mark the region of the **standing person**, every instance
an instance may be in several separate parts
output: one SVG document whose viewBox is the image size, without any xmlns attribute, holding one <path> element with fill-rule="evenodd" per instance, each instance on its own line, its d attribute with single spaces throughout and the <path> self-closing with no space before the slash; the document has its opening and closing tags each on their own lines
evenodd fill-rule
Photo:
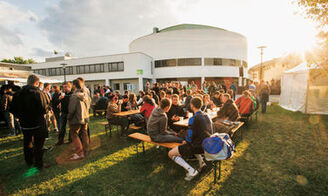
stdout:
<svg viewBox="0 0 328 196">
<path fill-rule="evenodd" d="M 4 117 L 8 125 L 10 132 L 8 135 L 9 136 L 15 136 L 16 134 L 15 129 L 15 125 L 14 121 L 15 121 L 14 117 L 12 113 L 10 113 L 10 105 L 12 101 L 13 96 L 12 93 L 12 89 L 9 85 L 5 85 L 3 89 L 3 94 L 1 98 L 1 110 Z"/>
<path fill-rule="evenodd" d="M 47 121 L 47 125 L 48 133 L 50 130 L 50 123 L 54 124 L 53 125 L 53 128 L 54 132 L 58 132 L 56 120 L 54 113 L 51 106 L 52 106 L 52 98 L 50 90 L 51 90 L 51 84 L 45 82 L 43 91 L 46 95 L 48 108 L 47 109 L 47 113 L 46 117 Z M 48 138 L 49 134 L 47 137 Z"/>
<path fill-rule="evenodd" d="M 88 135 L 87 130 L 89 119 L 89 112 L 90 98 L 83 88 L 83 84 L 81 80 L 75 79 L 73 82 L 73 93 L 70 98 L 69 102 L 67 119 L 69 120 L 71 138 L 75 148 L 75 154 L 69 160 L 76 160 L 84 158 L 88 154 L 89 139 Z M 82 142 L 78 136 L 81 131 Z"/>
<path fill-rule="evenodd" d="M 160 105 L 160 106 L 154 109 L 148 121 L 147 126 L 147 130 L 148 134 L 153 142 L 161 143 L 172 142 L 176 142 L 180 143 L 184 140 L 183 139 L 177 136 L 177 133 L 169 129 L 168 128 L 168 118 L 166 114 L 170 109 L 171 105 L 171 103 L 170 99 L 165 98 L 161 100 Z"/>
<path fill-rule="evenodd" d="M 174 148 L 169 151 L 168 156 L 176 163 L 182 167 L 187 171 L 186 177 L 184 178 L 187 182 L 191 180 L 196 176 L 197 176 L 199 172 L 187 163 L 185 159 L 195 155 L 199 163 L 199 171 L 206 165 L 201 155 L 204 151 L 202 145 L 203 140 L 208 137 L 213 133 L 212 126 L 212 122 L 207 114 L 203 113 L 201 110 L 202 104 L 202 100 L 198 97 L 194 97 L 191 101 L 191 109 L 195 115 L 189 119 L 189 126 L 188 133 L 186 139 L 183 143 L 183 145 L 178 146 Z"/>
<path fill-rule="evenodd" d="M 234 100 L 235 100 L 235 96 L 236 94 L 237 88 L 234 82 L 233 82 L 229 88 L 231 90 L 232 90 L 233 93 L 231 94 L 233 95 L 232 98 Z"/>
<path fill-rule="evenodd" d="M 59 98 L 61 106 L 60 125 L 59 129 L 60 128 L 58 137 L 58 141 L 56 144 L 56 145 L 60 145 L 64 143 L 64 139 L 66 134 L 66 128 L 68 111 L 69 101 L 71 96 L 73 92 L 71 90 L 71 84 L 70 82 L 66 82 L 63 84 L 63 88 L 64 94 L 62 94 Z M 71 143 L 71 138 L 69 135 L 69 143 Z"/>
<path fill-rule="evenodd" d="M 150 88 L 150 83 L 151 82 L 147 81 L 144 91 L 147 92 L 148 92 L 149 89 L 150 91 L 151 86 Z"/>
<path fill-rule="evenodd" d="M 47 132 L 45 117 L 47 106 L 46 95 L 39 90 L 38 86 L 40 80 L 38 76 L 32 74 L 28 76 L 27 85 L 25 86 L 14 95 L 10 110 L 20 121 L 23 133 L 24 147 L 24 154 L 25 160 L 28 166 L 32 166 L 33 164 L 39 169 L 43 169 L 43 150 L 42 150 Z"/>
<path fill-rule="evenodd" d="M 269 100 L 270 91 L 270 87 L 266 84 L 263 83 L 261 86 L 260 91 L 260 98 L 261 106 L 262 110 L 261 108 L 261 113 L 264 113 L 262 114 L 266 113 L 266 109 L 267 103 Z"/>
<path fill-rule="evenodd" d="M 53 86 L 54 88 L 54 94 L 52 96 L 52 100 L 51 105 L 52 103 L 52 108 L 54 115 L 56 119 L 57 124 L 56 127 L 60 128 L 60 102 L 59 98 L 61 95 L 60 87 L 58 86 Z"/>
</svg>

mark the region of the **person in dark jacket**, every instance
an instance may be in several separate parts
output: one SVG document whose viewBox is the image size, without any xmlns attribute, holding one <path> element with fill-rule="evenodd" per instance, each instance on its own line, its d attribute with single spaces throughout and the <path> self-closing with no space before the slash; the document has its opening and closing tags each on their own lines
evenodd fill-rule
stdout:
<svg viewBox="0 0 328 196">
<path fill-rule="evenodd" d="M 1 102 L 0 100 L 1 106 L 1 108 L 0 109 L 8 125 L 10 132 L 8 135 L 9 136 L 15 136 L 16 134 L 15 129 L 15 125 L 14 121 L 15 121 L 13 114 L 9 112 L 11 102 L 13 97 L 11 86 L 7 85 L 1 90 L 3 90 L 3 94 L 1 97 Z"/>
<path fill-rule="evenodd" d="M 198 97 L 194 97 L 191 101 L 191 109 L 195 115 L 189 119 L 189 123 L 188 134 L 183 144 L 174 148 L 169 151 L 168 156 L 176 163 L 184 168 L 187 172 L 185 179 L 186 181 L 190 181 L 196 176 L 197 176 L 199 172 L 187 163 L 184 159 L 189 157 L 195 155 L 199 162 L 200 171 L 206 165 L 201 155 L 204 151 L 202 145 L 203 140 L 208 137 L 213 133 L 212 126 L 212 122 L 208 115 L 201 111 L 202 104 L 202 100 Z"/>
<path fill-rule="evenodd" d="M 261 112 L 262 114 L 266 113 L 266 108 L 268 100 L 269 102 L 270 89 L 269 85 L 264 83 L 263 81 L 260 88 L 260 96 L 261 108 Z"/>
<path fill-rule="evenodd" d="M 221 98 L 221 93 L 218 91 L 217 90 L 214 94 L 214 96 L 212 98 L 213 103 L 217 106 L 215 107 L 221 107 L 222 103 L 221 100 L 220 96 Z"/>
<path fill-rule="evenodd" d="M 55 90 L 54 94 L 52 96 L 52 103 L 51 101 L 52 106 L 52 110 L 54 114 L 56 119 L 57 126 L 60 130 L 60 102 L 59 98 L 61 95 L 60 87 L 58 86 L 53 86 Z"/>
<path fill-rule="evenodd" d="M 30 166 L 34 164 L 38 169 L 43 169 L 43 150 L 42 150 L 47 132 L 46 122 L 45 117 L 47 107 L 46 95 L 38 89 L 39 81 L 39 77 L 33 74 L 28 77 L 27 81 L 27 85 L 20 90 L 15 93 L 10 109 L 10 110 L 20 121 L 24 137 L 24 154 L 26 163 Z"/>
<path fill-rule="evenodd" d="M 181 127 L 176 126 L 172 123 L 179 121 L 181 117 L 186 117 L 186 112 L 184 112 L 183 108 L 180 104 L 179 106 L 179 95 L 175 94 L 172 97 L 172 104 L 170 109 L 167 113 L 168 121 L 168 127 L 175 131 L 175 132 L 179 132 Z"/>
<path fill-rule="evenodd" d="M 183 139 L 179 137 L 177 137 L 177 133 L 172 130 L 168 129 L 168 119 L 166 114 L 169 110 L 171 106 L 171 102 L 169 99 L 165 98 L 161 100 L 160 105 L 160 106 L 154 109 L 148 121 L 147 126 L 147 130 L 148 134 L 153 142 L 161 143 L 172 142 L 176 142 L 180 143 L 184 140 Z"/>
<path fill-rule="evenodd" d="M 234 102 L 232 100 L 229 94 L 226 93 L 221 96 L 221 100 L 223 104 L 222 108 L 217 112 L 217 116 L 214 120 L 213 118 L 213 128 L 215 132 L 222 132 L 229 133 L 231 129 L 231 128 L 223 124 L 222 121 L 223 120 L 235 121 L 239 119 L 240 117 L 239 113 L 238 108 Z"/>
<path fill-rule="evenodd" d="M 59 130 L 58 141 L 56 144 L 56 145 L 60 145 L 64 143 L 64 139 L 66 134 L 66 130 L 67 118 L 69 101 L 71 96 L 73 92 L 71 90 L 72 87 L 70 82 L 64 82 L 63 87 L 64 94 L 61 94 L 59 98 L 61 106 L 60 125 Z M 71 138 L 69 135 L 69 143 L 71 143 Z"/>
</svg>

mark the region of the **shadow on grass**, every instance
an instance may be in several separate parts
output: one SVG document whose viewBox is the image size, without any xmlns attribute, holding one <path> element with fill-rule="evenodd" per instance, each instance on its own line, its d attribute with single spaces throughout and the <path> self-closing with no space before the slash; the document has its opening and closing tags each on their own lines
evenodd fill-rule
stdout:
<svg viewBox="0 0 328 196">
<path fill-rule="evenodd" d="M 130 146 L 135 143 L 130 141 L 122 142 L 122 139 L 114 136 L 115 137 L 110 138 L 98 133 L 97 139 L 92 142 L 98 141 L 97 148 L 91 151 L 89 157 L 81 161 L 77 161 L 67 162 L 62 165 L 55 165 L 49 168 L 45 169 L 33 176 L 26 178 L 26 173 L 28 169 L 26 165 L 22 154 L 14 158 L 0 161 L 1 169 L 0 167 L 1 178 L 6 188 L 9 193 L 14 193 L 26 188 L 29 187 L 37 186 L 42 183 L 52 179 L 70 172 L 76 168 L 82 167 L 112 154 L 122 149 Z M 64 151 L 68 148 L 70 148 L 70 145 L 63 145 L 59 147 L 56 147 L 53 151 L 45 153 L 44 158 L 46 163 L 50 161 L 54 164 L 57 157 L 61 155 L 59 154 Z"/>
</svg>

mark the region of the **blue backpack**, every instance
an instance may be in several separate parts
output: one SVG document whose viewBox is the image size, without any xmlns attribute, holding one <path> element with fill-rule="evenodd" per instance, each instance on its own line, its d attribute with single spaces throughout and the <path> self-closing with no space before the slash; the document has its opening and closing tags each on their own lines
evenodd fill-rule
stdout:
<svg viewBox="0 0 328 196">
<path fill-rule="evenodd" d="M 233 156 L 235 149 L 231 139 L 229 135 L 225 133 L 216 133 L 210 136 L 210 137 L 203 140 L 202 145 L 203 146 L 205 159 L 208 161 L 221 160 L 225 160 L 230 158 Z"/>
</svg>

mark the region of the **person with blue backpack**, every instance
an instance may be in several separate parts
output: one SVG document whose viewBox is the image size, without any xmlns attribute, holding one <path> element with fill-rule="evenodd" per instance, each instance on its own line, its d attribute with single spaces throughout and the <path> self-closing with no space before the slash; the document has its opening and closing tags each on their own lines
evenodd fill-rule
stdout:
<svg viewBox="0 0 328 196">
<path fill-rule="evenodd" d="M 193 97 L 190 102 L 190 107 L 194 114 L 189 120 L 188 128 L 188 132 L 185 140 L 182 145 L 178 146 L 174 148 L 169 151 L 168 156 L 176 163 L 184 168 L 187 172 L 185 179 L 187 181 L 191 180 L 198 175 L 199 171 L 198 171 L 188 164 L 184 159 L 195 155 L 199 162 L 199 170 L 206 166 L 205 162 L 203 160 L 202 156 L 201 156 L 204 152 L 202 145 L 203 140 L 209 137 L 213 133 L 212 126 L 212 122 L 208 115 L 201 111 L 202 104 L 202 100 L 198 97 Z"/>
</svg>

